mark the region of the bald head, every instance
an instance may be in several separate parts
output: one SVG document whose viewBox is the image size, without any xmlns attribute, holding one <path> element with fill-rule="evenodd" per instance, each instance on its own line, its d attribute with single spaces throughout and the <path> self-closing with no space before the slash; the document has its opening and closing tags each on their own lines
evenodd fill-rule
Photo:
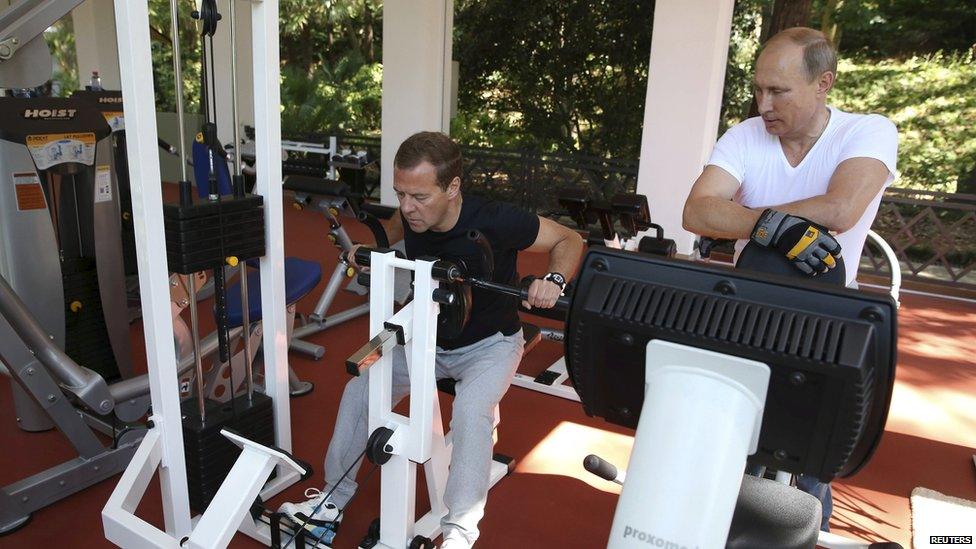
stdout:
<svg viewBox="0 0 976 549">
<path fill-rule="evenodd" d="M 799 61 L 808 81 L 812 82 L 825 72 L 837 73 L 837 57 L 833 46 L 823 33 L 817 30 L 805 27 L 793 27 L 782 31 L 770 38 L 763 47 L 760 58 L 774 56 L 781 62 Z"/>
</svg>

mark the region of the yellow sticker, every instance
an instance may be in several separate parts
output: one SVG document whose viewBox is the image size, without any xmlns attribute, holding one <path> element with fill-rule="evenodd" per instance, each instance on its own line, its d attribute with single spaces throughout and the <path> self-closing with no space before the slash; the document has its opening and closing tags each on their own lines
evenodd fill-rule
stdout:
<svg viewBox="0 0 976 549">
<path fill-rule="evenodd" d="M 112 130 L 114 132 L 124 129 L 124 116 L 123 112 L 119 112 L 104 112 L 102 113 Z"/>
</svg>

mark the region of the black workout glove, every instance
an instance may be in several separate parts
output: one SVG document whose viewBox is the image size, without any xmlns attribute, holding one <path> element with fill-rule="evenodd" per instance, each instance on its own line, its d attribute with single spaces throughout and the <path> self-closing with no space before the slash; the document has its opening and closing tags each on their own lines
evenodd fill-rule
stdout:
<svg viewBox="0 0 976 549">
<path fill-rule="evenodd" d="M 827 229 L 809 220 L 770 209 L 765 209 L 753 229 L 750 239 L 760 245 L 774 248 L 783 253 L 800 271 L 812 276 L 826 272 L 837 265 L 837 261 L 841 256 L 841 247 Z"/>
</svg>

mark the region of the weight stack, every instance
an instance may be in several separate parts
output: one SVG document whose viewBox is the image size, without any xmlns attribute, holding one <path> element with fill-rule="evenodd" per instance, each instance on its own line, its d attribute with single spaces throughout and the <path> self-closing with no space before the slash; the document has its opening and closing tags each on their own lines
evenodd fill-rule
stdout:
<svg viewBox="0 0 976 549">
<path fill-rule="evenodd" d="M 76 362 L 90 368 L 109 381 L 120 379 L 120 374 L 110 342 L 103 311 L 95 261 L 88 257 L 65 258 L 62 262 L 62 275 L 64 295 L 65 337 L 65 353 Z M 73 312 L 71 304 L 76 302 L 82 306 Z"/>
<path fill-rule="evenodd" d="M 224 403 L 209 400 L 205 401 L 206 421 L 201 423 L 197 399 L 188 399 L 182 403 L 184 445 L 190 505 L 195 512 L 202 513 L 209 504 L 236 461 L 242 450 L 221 434 L 221 429 L 228 428 L 255 442 L 268 446 L 275 446 L 274 417 L 272 399 L 266 395 L 255 391 L 250 402 L 245 394 Z"/>
<path fill-rule="evenodd" d="M 242 261 L 263 256 L 265 252 L 265 224 L 263 208 L 263 196 L 247 195 L 242 197 L 223 196 L 219 201 L 205 202 L 184 206 L 173 204 L 164 204 L 164 221 L 167 250 L 167 258 L 170 271 L 182 274 L 189 274 L 203 270 L 223 267 L 226 258 L 233 256 Z"/>
</svg>

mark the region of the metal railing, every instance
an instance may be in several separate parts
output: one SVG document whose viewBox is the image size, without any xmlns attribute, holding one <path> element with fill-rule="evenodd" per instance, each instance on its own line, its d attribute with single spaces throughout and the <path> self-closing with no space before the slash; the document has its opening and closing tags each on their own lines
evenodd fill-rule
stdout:
<svg viewBox="0 0 976 549">
<path fill-rule="evenodd" d="M 903 280 L 938 284 L 976 291 L 976 195 L 956 194 L 890 187 L 885 193 L 872 229 L 891 245 L 897 257 Z M 619 192 L 633 192 L 636 188 L 639 161 L 588 156 L 547 154 L 529 150 L 516 150 L 463 146 L 465 188 L 470 192 L 515 203 L 544 215 L 560 211 L 556 196 L 562 188 L 584 188 L 593 196 L 608 198 Z M 860 273 L 890 277 L 890 263 L 879 248 L 868 242 L 861 257 Z M 377 157 L 381 154 L 379 137 L 350 135 L 339 137 L 340 144 L 356 149 L 365 149 Z"/>
<path fill-rule="evenodd" d="M 895 188 L 891 188 L 886 191 L 872 228 L 888 242 L 897 256 L 904 280 L 950 285 L 972 290 L 976 289 L 976 195 Z M 861 261 L 861 272 L 882 274 L 886 261 L 876 250 L 867 245 Z"/>
</svg>

